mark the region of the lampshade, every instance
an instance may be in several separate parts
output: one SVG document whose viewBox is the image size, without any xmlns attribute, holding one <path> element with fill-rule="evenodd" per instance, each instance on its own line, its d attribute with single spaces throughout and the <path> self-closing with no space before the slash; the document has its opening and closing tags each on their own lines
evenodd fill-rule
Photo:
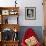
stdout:
<svg viewBox="0 0 46 46">
<path fill-rule="evenodd" d="M 14 32 L 17 32 L 17 29 L 15 27 Z"/>
</svg>

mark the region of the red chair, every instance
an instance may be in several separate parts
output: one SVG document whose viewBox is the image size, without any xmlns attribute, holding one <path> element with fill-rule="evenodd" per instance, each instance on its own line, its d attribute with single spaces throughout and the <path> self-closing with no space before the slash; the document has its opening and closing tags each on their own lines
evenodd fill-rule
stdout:
<svg viewBox="0 0 46 46">
<path fill-rule="evenodd" d="M 36 38 L 38 42 L 37 43 L 35 46 L 41 46 L 40 42 L 38 41 L 36 33 L 30 28 L 28 29 L 27 29 L 25 33 L 23 38 L 22 39 L 21 46 L 27 46 L 27 43 L 26 45 L 25 40 L 33 36 Z"/>
</svg>

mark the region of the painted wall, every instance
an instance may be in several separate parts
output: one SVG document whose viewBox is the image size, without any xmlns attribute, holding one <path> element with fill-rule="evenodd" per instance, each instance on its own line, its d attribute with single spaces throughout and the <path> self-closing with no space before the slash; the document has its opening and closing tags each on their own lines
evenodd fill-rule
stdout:
<svg viewBox="0 0 46 46">
<path fill-rule="evenodd" d="M 42 0 L 20 0 L 22 1 L 18 0 L 17 1 L 18 4 L 16 5 L 19 6 L 19 16 L 20 14 L 19 18 L 19 22 L 20 26 L 43 26 L 43 11 Z M 36 20 L 25 20 L 25 7 L 36 7 Z M 3 6 L 7 7 L 8 5 L 8 7 L 12 6 L 16 6 L 15 5 L 14 1 L 16 0 L 0 0 L 0 6 L 5 7 Z M 10 18 L 12 18 L 11 16 Z M 14 20 L 13 22 L 15 22 Z M 9 18 L 9 20 L 10 20 L 10 19 Z"/>
<path fill-rule="evenodd" d="M 22 0 L 20 11 L 21 16 L 20 14 L 21 21 L 20 19 L 19 19 L 22 26 L 26 26 L 24 25 L 29 26 L 42 26 L 43 24 L 43 9 L 42 11 L 43 7 L 42 4 L 42 0 L 24 0 L 23 2 Z M 25 20 L 25 7 L 36 7 L 36 20 Z M 22 25 L 22 23 L 23 23 L 23 24 Z"/>
</svg>

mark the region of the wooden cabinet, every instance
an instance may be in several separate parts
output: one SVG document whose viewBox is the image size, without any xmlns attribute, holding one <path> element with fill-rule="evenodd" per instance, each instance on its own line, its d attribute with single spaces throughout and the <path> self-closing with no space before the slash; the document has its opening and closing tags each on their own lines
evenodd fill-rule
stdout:
<svg viewBox="0 0 46 46">
<path fill-rule="evenodd" d="M 0 7 L 0 32 L 2 33 L 0 35 L 1 35 L 1 38 L 0 39 L 2 40 L 0 41 L 0 46 L 18 46 L 19 39 L 16 40 L 16 36 L 17 38 L 19 37 L 17 36 L 19 31 L 18 17 L 19 17 L 19 7 Z M 15 18 L 9 18 L 9 17 L 15 17 Z M 4 35 L 5 32 L 7 33 Z M 2 35 L 4 35 L 2 38 Z M 10 34 L 12 32 L 12 34 Z M 5 35 L 7 35 L 6 37 Z M 11 37 L 11 39 L 9 39 Z M 7 41 L 7 39 L 9 40 Z M 4 36 L 5 36 L 5 39 Z M 17 18 L 15 19 L 15 18 Z M 11 36 L 9 37 L 9 36 Z M 9 19 L 10 19 L 10 20 Z M 13 20 L 12 19 L 13 19 Z M 12 21 L 12 22 L 11 22 Z M 10 23 L 9 23 L 10 22 Z M 13 23 L 14 22 L 14 23 Z M 8 38 L 7 38 L 8 37 Z M 6 39 L 6 40 L 5 40 Z"/>
<path fill-rule="evenodd" d="M 45 46 L 46 46 L 46 0 L 43 0 L 43 4 L 44 12 L 44 40 Z"/>
<path fill-rule="evenodd" d="M 0 46 L 2 46 L 2 42 L 0 40 Z"/>
<path fill-rule="evenodd" d="M 11 16 L 11 17 L 16 17 L 16 19 L 14 18 L 15 20 L 14 21 L 16 20 L 16 22 L 15 23 L 18 24 L 18 16 L 19 16 L 19 7 L 0 7 L 0 20 L 1 20 L 1 24 L 6 24 L 6 23 L 9 24 L 9 18 L 7 18 Z M 10 18 L 11 19 L 11 18 Z M 11 21 L 11 20 L 10 21 Z M 12 21 L 13 21 L 13 20 Z"/>
<path fill-rule="evenodd" d="M 3 42 L 0 42 L 0 46 L 18 46 L 18 42 L 20 41 L 7 41 Z"/>
<path fill-rule="evenodd" d="M 3 46 L 18 46 L 18 41 L 4 41 L 6 42 L 2 42 Z"/>
</svg>

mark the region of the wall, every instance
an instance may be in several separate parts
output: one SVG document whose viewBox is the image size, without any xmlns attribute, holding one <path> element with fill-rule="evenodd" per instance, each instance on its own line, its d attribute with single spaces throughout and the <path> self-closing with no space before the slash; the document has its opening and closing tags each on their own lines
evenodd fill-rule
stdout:
<svg viewBox="0 0 46 46">
<path fill-rule="evenodd" d="M 46 0 L 44 0 L 43 4 L 44 3 L 44 5 L 43 5 L 44 7 L 44 25 L 46 28 Z"/>
<path fill-rule="evenodd" d="M 19 16 L 20 14 L 19 19 L 19 23 L 21 27 L 20 26 L 20 30 L 19 37 L 21 41 L 22 36 L 26 29 L 30 27 L 33 28 L 35 32 L 36 32 L 38 36 L 40 41 L 43 42 L 43 33 L 42 26 L 44 26 L 43 23 L 44 25 L 43 21 L 44 23 L 43 19 L 44 21 L 43 10 L 42 2 L 44 2 L 42 0 L 17 0 L 18 5 L 16 6 L 19 6 Z M 25 20 L 25 7 L 36 7 L 36 20 Z M 16 0 L 0 0 L 0 7 L 5 7 L 3 6 L 8 7 L 13 6 L 11 7 L 15 6 L 15 5 L 14 1 Z M 13 16 L 14 20 L 13 18 L 14 21 L 11 21 L 12 17 L 11 16 L 7 18 L 9 18 L 8 22 L 9 21 L 10 24 L 10 21 L 14 23 L 15 23 L 15 16 L 14 18 Z M 31 27 L 31 26 L 32 26 L 33 27 Z"/>
<path fill-rule="evenodd" d="M 18 2 L 22 2 L 20 4 L 20 16 L 19 21 L 20 20 L 20 24 L 23 26 L 42 26 L 43 24 L 43 11 L 42 0 L 22 0 Z M 36 7 L 36 20 L 25 20 L 25 7 Z M 21 18 L 21 21 L 20 19 L 20 18 Z"/>
<path fill-rule="evenodd" d="M 22 1 L 18 0 L 17 1 L 18 5 L 16 6 L 19 6 L 19 16 L 20 14 L 19 18 L 19 22 L 20 26 L 43 26 L 44 22 L 43 24 L 43 11 L 42 0 L 20 0 Z M 36 7 L 36 20 L 25 20 L 25 7 Z M 6 0 L 0 0 L 0 6 L 4 7 L 5 5 L 5 7 L 9 6 L 7 7 L 11 6 L 15 6 L 15 5 L 14 1 L 16 0 L 8 0 L 10 1 Z M 10 19 L 9 18 L 9 20 L 10 20 Z"/>
</svg>

